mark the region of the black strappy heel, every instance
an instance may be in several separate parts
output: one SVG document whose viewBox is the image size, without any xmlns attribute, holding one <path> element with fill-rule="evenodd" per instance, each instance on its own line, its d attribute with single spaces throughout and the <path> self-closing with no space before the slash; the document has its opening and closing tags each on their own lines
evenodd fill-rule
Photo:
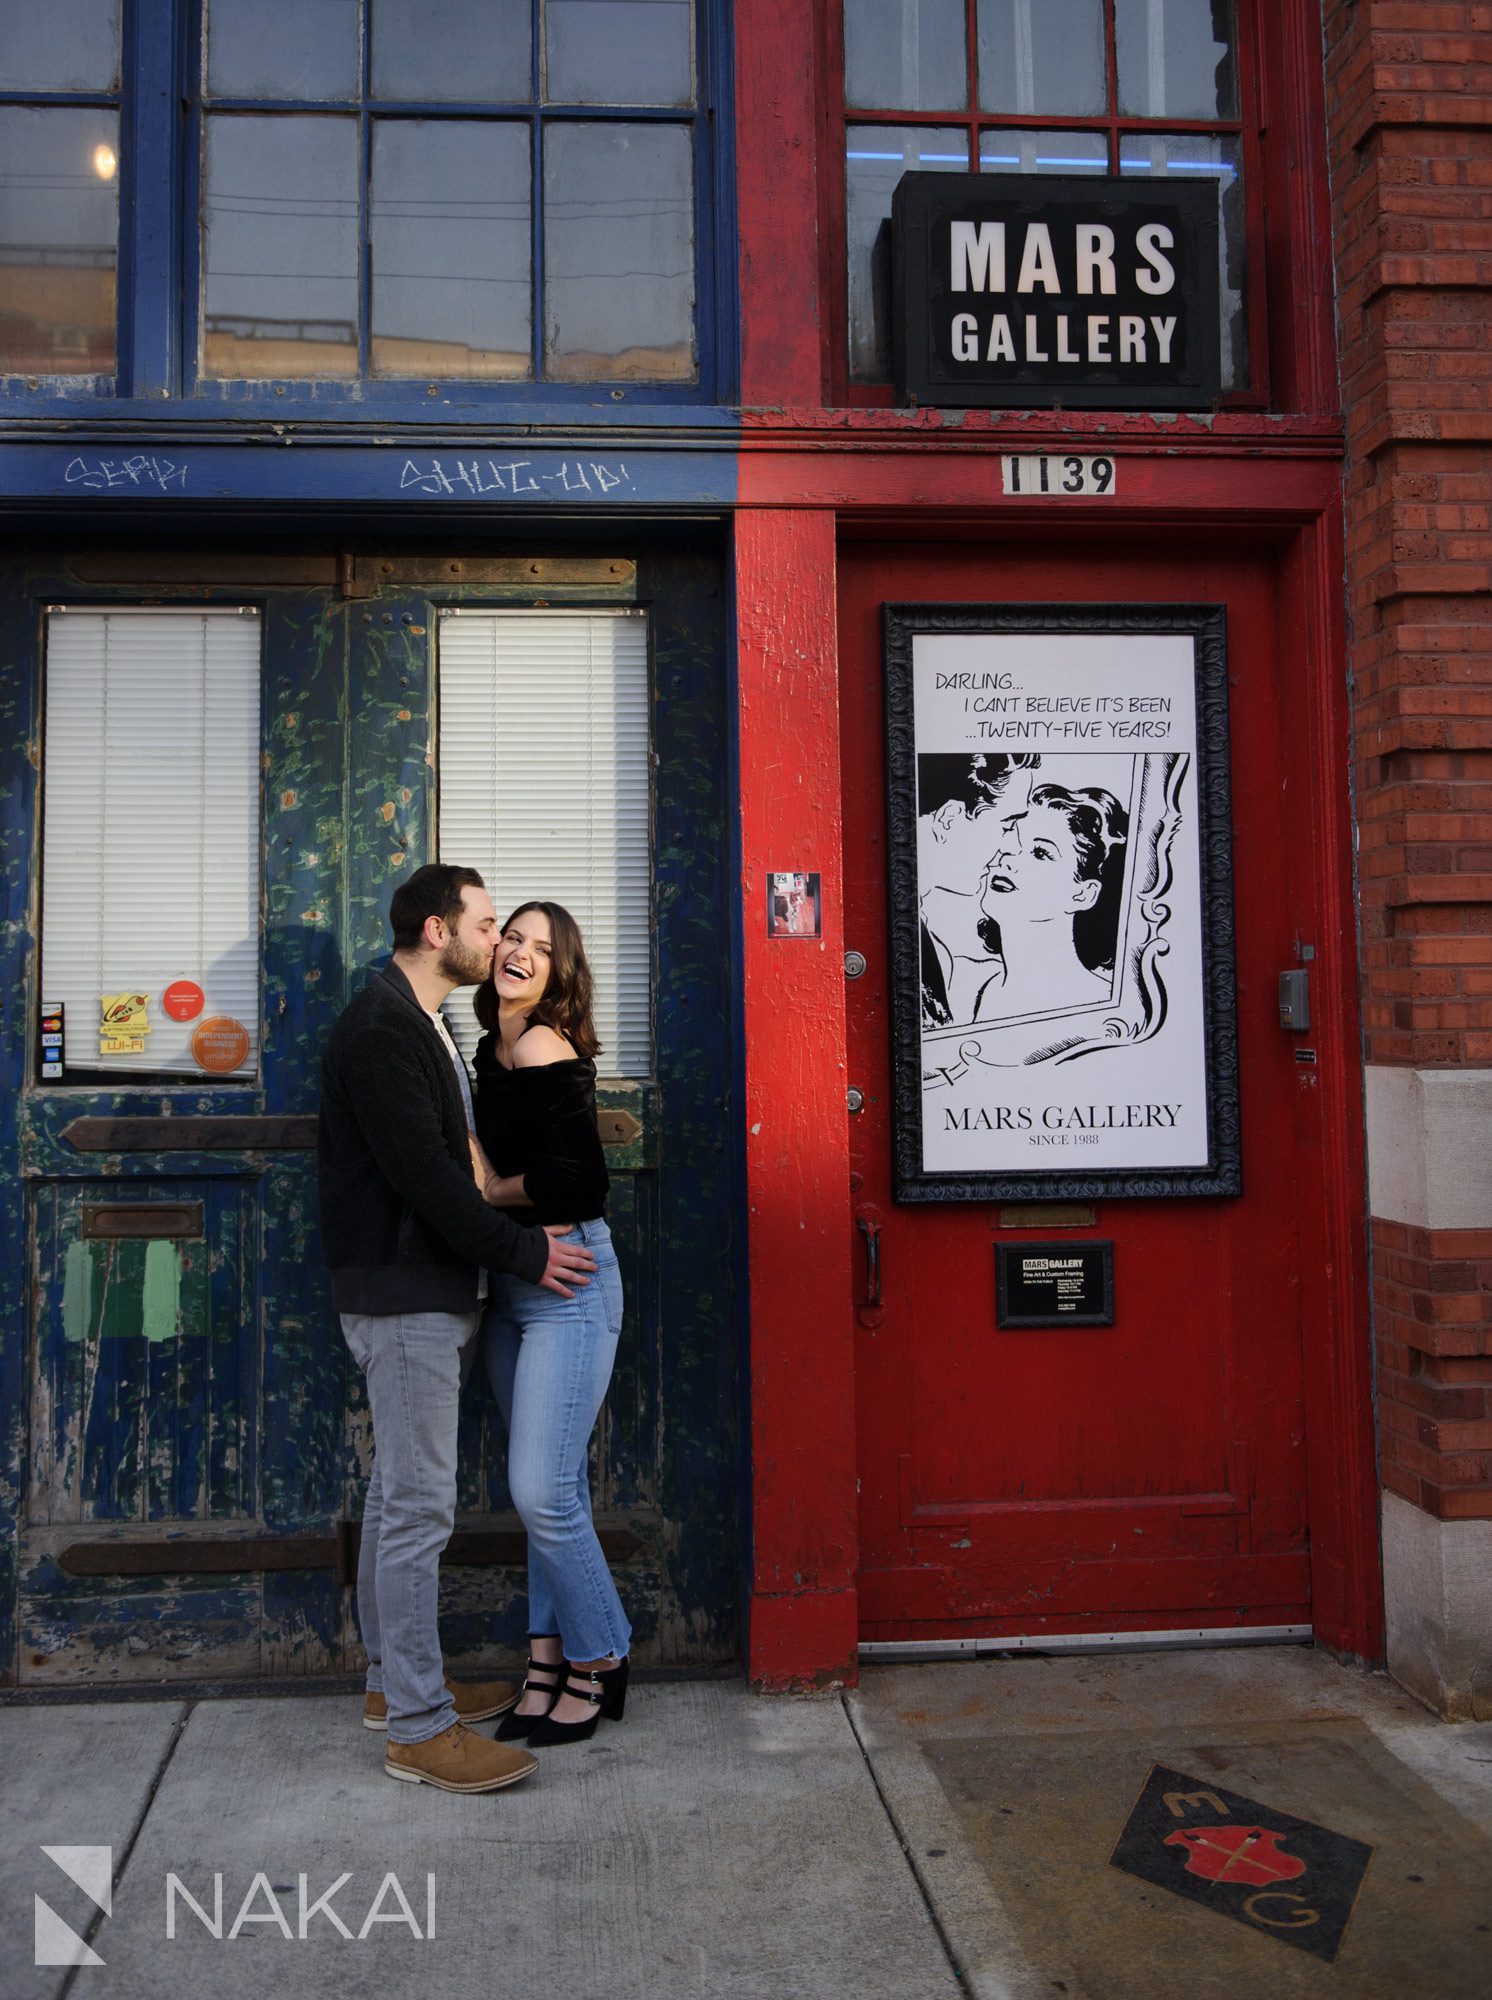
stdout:
<svg viewBox="0 0 1492 2000">
<path fill-rule="evenodd" d="M 602 1717 L 620 1721 L 624 1712 L 629 1663 L 625 1657 L 614 1669 L 582 1670 L 566 1661 L 561 1692 L 571 1694 L 593 1705 L 593 1713 L 577 1722 L 558 1721 L 549 1716 L 536 1719 L 527 1737 L 530 1747 L 553 1747 L 560 1744 L 586 1740 L 594 1734 Z"/>
<path fill-rule="evenodd" d="M 564 1687 L 565 1665 L 563 1661 L 540 1661 L 529 1655 L 526 1664 L 525 1678 L 519 1696 L 531 1691 L 549 1697 L 549 1708 L 553 1707 Z M 535 1727 L 547 1720 L 547 1713 L 522 1715 L 515 1708 L 507 1712 L 500 1721 L 493 1740 L 512 1741 L 526 1739 Z M 536 1673 L 555 1675 L 553 1686 L 534 1679 Z"/>
</svg>

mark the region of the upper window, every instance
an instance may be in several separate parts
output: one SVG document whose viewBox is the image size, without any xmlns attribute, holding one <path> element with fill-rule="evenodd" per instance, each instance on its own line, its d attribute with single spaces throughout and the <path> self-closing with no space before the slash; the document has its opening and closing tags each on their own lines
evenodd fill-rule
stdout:
<svg viewBox="0 0 1492 2000">
<path fill-rule="evenodd" d="M 848 372 L 852 384 L 886 383 L 891 375 L 890 199 L 905 171 L 1204 176 L 1217 183 L 1220 215 L 1220 312 L 1224 388 L 1250 387 L 1245 267 L 1244 138 L 1233 0 L 843 0 L 844 33 Z"/>
<path fill-rule="evenodd" d="M 0 0 L 0 353 L 0 375 L 112 377 L 116 364 L 120 45 L 119 0 L 52 0 L 42 9 L 31 0 Z"/>
<path fill-rule="evenodd" d="M 697 380 L 694 184 L 695 33 L 691 0 L 451 0 L 439 7 L 399 0 L 207 0 L 202 99 L 201 373 L 216 380 L 357 378 L 670 382 Z"/>
<path fill-rule="evenodd" d="M 307 396 L 301 385 L 341 384 L 352 397 L 444 394 L 444 385 L 603 385 L 677 395 L 714 388 L 710 124 L 696 0 L 217 0 L 175 0 L 191 31 L 177 42 L 168 10 L 136 0 L 57 0 L 47 8 L 0 0 L 0 256 L 17 267 L 0 295 L 0 376 L 88 375 L 126 395 Z M 121 8 L 130 52 L 121 87 Z"/>
</svg>

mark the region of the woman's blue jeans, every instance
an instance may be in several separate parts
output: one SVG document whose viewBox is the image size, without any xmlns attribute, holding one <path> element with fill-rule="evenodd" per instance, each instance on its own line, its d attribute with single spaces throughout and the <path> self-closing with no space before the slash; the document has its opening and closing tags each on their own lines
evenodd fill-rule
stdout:
<svg viewBox="0 0 1492 2000">
<path fill-rule="evenodd" d="M 491 1293 L 481 1332 L 485 1364 L 508 1431 L 508 1482 L 514 1505 L 528 1533 L 529 1634 L 560 1634 L 566 1658 L 580 1662 L 628 1653 L 631 1631 L 593 1526 L 588 1471 L 588 1445 L 610 1381 L 622 1318 L 622 1289 L 617 1259 L 605 1221 L 580 1222 L 563 1240 L 590 1248 L 597 1266 L 590 1283 L 568 1299 L 509 1275 L 491 1274 Z"/>
</svg>

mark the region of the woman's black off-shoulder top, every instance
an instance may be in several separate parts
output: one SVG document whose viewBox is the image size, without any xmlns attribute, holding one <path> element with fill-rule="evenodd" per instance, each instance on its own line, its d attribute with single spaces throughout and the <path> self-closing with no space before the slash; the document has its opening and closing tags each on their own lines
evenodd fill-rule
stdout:
<svg viewBox="0 0 1492 2000">
<path fill-rule="evenodd" d="M 505 1069 L 497 1059 L 498 1036 L 495 1032 L 484 1035 L 474 1054 L 476 1132 L 495 1170 L 504 1176 L 522 1173 L 532 1206 L 506 1210 L 516 1222 L 532 1224 L 569 1223 L 602 1218 L 609 1182 L 596 1121 L 594 1061 L 578 1057 L 526 1068 Z"/>
</svg>

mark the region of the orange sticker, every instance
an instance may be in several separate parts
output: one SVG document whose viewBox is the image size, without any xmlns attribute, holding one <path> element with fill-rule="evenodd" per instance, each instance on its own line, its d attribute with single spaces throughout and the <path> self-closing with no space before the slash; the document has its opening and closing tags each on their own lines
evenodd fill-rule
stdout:
<svg viewBox="0 0 1492 2000">
<path fill-rule="evenodd" d="M 169 1018 L 179 1021 L 191 1020 L 201 1013 L 205 1002 L 204 990 L 195 982 L 183 979 L 172 983 L 165 988 L 161 997 L 161 1006 Z"/>
<path fill-rule="evenodd" d="M 249 1048 L 249 1036 L 242 1023 L 229 1016 L 213 1016 L 202 1021 L 192 1033 L 190 1041 L 191 1052 L 200 1069 L 213 1073 L 231 1073 L 241 1068 L 247 1059 Z"/>
</svg>

